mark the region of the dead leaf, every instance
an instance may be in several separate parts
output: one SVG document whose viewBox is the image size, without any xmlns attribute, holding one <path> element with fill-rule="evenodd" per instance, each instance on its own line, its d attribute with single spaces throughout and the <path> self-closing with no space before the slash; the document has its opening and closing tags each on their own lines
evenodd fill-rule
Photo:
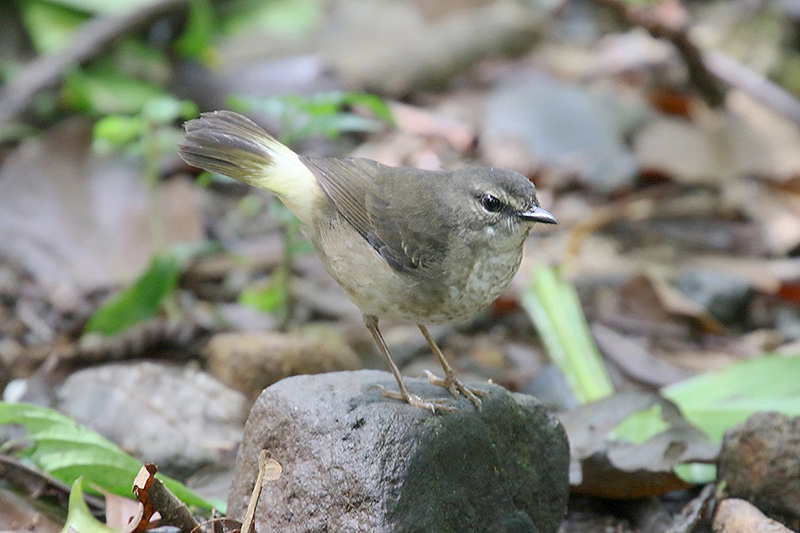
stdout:
<svg viewBox="0 0 800 533">
<path fill-rule="evenodd" d="M 40 137 L 26 140 L 6 160 L 0 171 L 0 253 L 16 261 L 47 289 L 55 306 L 73 310 L 85 292 L 128 282 L 145 268 L 155 250 L 148 221 L 151 198 L 138 164 L 132 164 L 120 156 L 101 157 L 91 151 L 91 122 L 83 118 L 64 120 Z M 163 217 L 166 244 L 198 242 L 203 236 L 198 197 L 187 181 L 171 180 L 160 185 L 156 193 L 157 213 Z"/>
<path fill-rule="evenodd" d="M 601 352 L 607 357 L 617 363 L 626 374 L 638 381 L 656 387 L 660 387 L 683 380 L 694 375 L 691 371 L 673 364 L 652 354 L 637 340 L 623 335 L 608 327 L 598 323 L 591 325 L 591 330 Z"/>
<path fill-rule="evenodd" d="M 703 432 L 686 421 L 675 405 L 655 394 L 627 391 L 558 415 L 569 437 L 571 458 L 570 479 L 573 492 L 609 498 L 627 499 L 653 496 L 689 486 L 673 473 L 674 466 L 687 462 L 709 462 L 716 458 L 720 446 L 710 442 Z M 631 415 L 658 405 L 663 419 L 670 427 L 640 444 L 608 440 L 608 434 Z"/>
<path fill-rule="evenodd" d="M 741 211 L 759 223 L 765 245 L 769 253 L 776 255 L 786 255 L 800 245 L 800 193 L 788 187 L 751 180 L 747 180 L 738 183 L 729 185 L 724 191 L 726 200 L 732 207 Z"/>
<path fill-rule="evenodd" d="M 704 331 L 716 334 L 722 334 L 725 330 L 724 326 L 715 319 L 700 305 L 690 300 L 679 291 L 668 283 L 660 274 L 651 271 L 646 274 L 636 277 L 626 284 L 620 292 L 620 311 L 639 320 L 647 319 L 662 324 L 673 322 L 688 324 L 699 327 Z"/>
<path fill-rule="evenodd" d="M 392 113 L 398 128 L 416 135 L 432 136 L 444 138 L 453 148 L 462 153 L 466 152 L 474 145 L 476 138 L 476 133 L 469 125 L 455 118 L 421 108 L 398 102 L 390 103 Z"/>
<path fill-rule="evenodd" d="M 660 118 L 649 123 L 634 138 L 634 152 L 640 167 L 649 171 L 655 171 L 665 174 L 681 183 L 697 185 L 718 185 L 746 177 L 768 173 L 770 169 L 769 155 L 760 138 L 737 116 L 721 112 L 711 114 L 696 122 L 669 117 Z"/>
<path fill-rule="evenodd" d="M 794 122 L 777 114 L 745 93 L 739 90 L 730 90 L 727 95 L 726 104 L 728 109 L 743 121 L 752 132 L 758 136 L 763 145 L 770 167 L 769 172 L 762 175 L 780 182 L 786 182 L 800 175 L 800 127 Z"/>
</svg>

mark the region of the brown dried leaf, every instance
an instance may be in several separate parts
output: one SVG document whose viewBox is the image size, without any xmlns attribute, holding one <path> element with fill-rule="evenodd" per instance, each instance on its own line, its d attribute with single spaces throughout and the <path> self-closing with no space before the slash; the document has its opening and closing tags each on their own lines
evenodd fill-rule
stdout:
<svg viewBox="0 0 800 533">
<path fill-rule="evenodd" d="M 673 470 L 676 465 L 686 462 L 709 462 L 716 458 L 719 446 L 711 443 L 702 431 L 687 422 L 674 404 L 654 394 L 641 392 L 630 392 L 618 394 L 559 415 L 569 437 L 571 458 L 570 479 L 574 492 L 610 498 L 640 498 L 661 494 L 689 486 L 674 474 Z M 670 427 L 641 444 L 609 440 L 608 434 L 631 415 L 656 406 L 660 406 L 663 419 Z"/>
<path fill-rule="evenodd" d="M 152 464 L 144 464 L 134 480 L 132 490 L 134 495 L 139 502 L 139 512 L 131 518 L 124 529 L 124 533 L 141 533 L 145 532 L 152 527 L 151 521 L 157 512 L 150 500 L 149 490 L 153 483 L 158 468 Z"/>
<path fill-rule="evenodd" d="M 146 266 L 155 251 L 148 220 L 151 198 L 139 165 L 134 165 L 120 156 L 100 157 L 91 150 L 91 121 L 73 118 L 56 125 L 39 138 L 28 139 L 11 153 L 0 168 L 0 254 L 8 255 L 34 276 L 49 292 L 55 303 L 65 308 L 75 307 L 83 292 L 128 282 Z M 171 180 L 158 186 L 156 193 L 156 210 L 164 220 L 165 238 L 168 244 L 200 241 L 203 235 L 198 196 L 187 181 Z"/>
<path fill-rule="evenodd" d="M 639 321 L 648 320 L 658 324 L 662 327 L 666 324 L 675 324 L 677 329 L 683 326 L 698 326 L 704 331 L 716 334 L 724 332 L 724 326 L 712 316 L 700 305 L 690 300 L 658 274 L 651 272 L 636 277 L 629 282 L 621 289 L 619 306 L 622 313 L 634 317 Z"/>
<path fill-rule="evenodd" d="M 625 373 L 637 381 L 658 387 L 668 385 L 682 380 L 691 377 L 694 373 L 656 356 L 649 351 L 636 339 L 625 336 L 601 324 L 592 324 L 591 330 L 601 352 L 620 366 Z"/>
<path fill-rule="evenodd" d="M 760 138 L 738 116 L 718 112 L 697 123 L 674 118 L 660 118 L 647 125 L 634 139 L 634 152 L 641 168 L 666 174 L 681 183 L 690 184 L 718 185 L 745 177 L 769 173 L 771 168 L 768 153 Z"/>
</svg>

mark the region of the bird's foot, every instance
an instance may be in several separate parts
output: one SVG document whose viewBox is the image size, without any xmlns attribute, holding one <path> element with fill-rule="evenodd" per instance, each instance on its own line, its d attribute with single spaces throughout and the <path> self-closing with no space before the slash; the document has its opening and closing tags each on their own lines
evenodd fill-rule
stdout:
<svg viewBox="0 0 800 533">
<path fill-rule="evenodd" d="M 457 410 L 450 401 L 439 399 L 425 399 L 415 394 L 408 391 L 399 391 L 389 390 L 381 386 L 380 387 L 381 394 L 386 397 L 398 400 L 404 401 L 409 404 L 418 407 L 428 410 L 434 413 L 438 410 L 445 412 L 454 412 Z"/>
<path fill-rule="evenodd" d="M 452 396 L 457 398 L 459 392 L 468 398 L 475 408 L 481 411 L 482 403 L 479 397 L 485 395 L 485 392 L 479 389 L 469 387 L 462 382 L 453 374 L 446 375 L 445 378 L 440 378 L 431 372 L 426 370 L 425 373 L 430 383 L 434 385 L 440 386 L 448 390 Z"/>
</svg>

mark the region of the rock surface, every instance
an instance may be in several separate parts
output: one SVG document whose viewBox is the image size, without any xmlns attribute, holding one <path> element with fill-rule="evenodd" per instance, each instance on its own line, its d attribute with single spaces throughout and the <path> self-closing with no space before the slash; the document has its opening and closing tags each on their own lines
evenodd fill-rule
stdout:
<svg viewBox="0 0 800 533">
<path fill-rule="evenodd" d="M 288 334 L 276 332 L 232 332 L 217 334 L 210 340 L 206 349 L 209 371 L 217 378 L 247 395 L 253 401 L 263 389 L 284 378 L 294 375 L 319 373 L 359 369 L 360 363 L 357 356 L 344 340 L 331 332 L 316 335 L 302 334 Z"/>
<path fill-rule="evenodd" d="M 484 384 L 483 410 L 477 412 L 465 398 L 453 402 L 458 411 L 435 414 L 380 395 L 380 386 L 396 391 L 396 383 L 389 373 L 367 370 L 287 378 L 266 389 L 258 399 L 248 419 L 229 500 L 229 517 L 243 518 L 257 475 L 257 455 L 265 448 L 284 470 L 279 480 L 265 482 L 255 515 L 257 531 L 306 532 L 414 532 L 455 531 L 550 532 L 557 530 L 567 505 L 569 451 L 565 432 L 559 423 L 533 396 L 513 395 L 500 387 Z M 411 389 L 425 398 L 448 397 L 447 392 L 420 379 L 407 379 Z"/>
<path fill-rule="evenodd" d="M 224 463 L 239 441 L 246 414 L 247 402 L 242 394 L 229 388 L 204 372 L 191 367 L 185 368 L 154 362 L 140 362 L 132 364 L 112 364 L 84 369 L 69 376 L 57 393 L 58 409 L 62 412 L 107 437 L 143 461 L 156 463 L 162 473 L 178 477 L 189 475 L 204 466 Z"/>
<path fill-rule="evenodd" d="M 725 482 L 725 491 L 730 496 L 747 500 L 771 517 L 796 530 L 800 527 L 800 417 L 793 418 L 778 412 L 754 413 L 744 424 L 726 431 L 718 461 L 718 482 Z"/>
</svg>

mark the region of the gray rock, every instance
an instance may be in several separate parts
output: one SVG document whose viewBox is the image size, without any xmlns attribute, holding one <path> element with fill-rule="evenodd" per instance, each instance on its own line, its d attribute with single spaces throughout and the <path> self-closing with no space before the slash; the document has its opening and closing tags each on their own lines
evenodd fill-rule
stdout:
<svg viewBox="0 0 800 533">
<path fill-rule="evenodd" d="M 438 532 L 442 531 L 555 532 L 567 508 L 569 455 L 566 434 L 557 419 L 533 397 L 511 394 L 499 386 L 484 384 L 483 410 L 478 413 L 466 399 L 453 400 L 458 411 L 434 414 L 381 395 L 379 387 L 396 390 L 396 383 L 388 372 L 362 371 L 290 377 L 264 390 L 253 408 L 246 426 L 228 506 L 229 516 L 242 519 L 255 483 L 258 453 L 265 448 L 284 468 L 280 479 L 266 482 L 256 510 L 256 530 L 290 532 Z M 407 379 L 412 389 L 423 397 L 449 397 L 444 390 L 419 379 Z"/>
<path fill-rule="evenodd" d="M 621 125 L 615 123 L 615 113 L 609 108 L 614 99 L 594 97 L 588 90 L 573 84 L 564 83 L 538 70 L 513 75 L 500 82 L 487 100 L 485 118 L 486 127 L 481 142 L 506 143 L 510 140 L 522 142 L 531 157 L 540 164 L 556 169 L 561 173 L 575 173 L 582 184 L 601 194 L 608 194 L 631 185 L 638 168 L 622 137 Z"/>
<path fill-rule="evenodd" d="M 217 378 L 247 395 L 253 401 L 264 388 L 286 377 L 303 374 L 311 374 L 360 368 L 360 361 L 346 342 L 333 330 L 317 328 L 315 332 L 289 334 L 278 332 L 229 332 L 217 334 L 210 339 L 206 349 L 209 371 Z"/>
<path fill-rule="evenodd" d="M 753 297 L 754 291 L 749 281 L 741 277 L 722 272 L 698 269 L 689 271 L 680 276 L 676 281 L 677 288 L 691 300 L 701 305 L 715 318 L 726 325 L 745 325 L 747 321 L 749 304 Z"/>
<path fill-rule="evenodd" d="M 223 463 L 239 442 L 246 414 L 247 402 L 242 394 L 232 390 L 207 374 L 191 367 L 187 368 L 152 362 L 140 362 L 132 364 L 112 364 L 84 369 L 69 376 L 57 393 L 57 409 L 102 434 L 139 459 L 157 464 L 162 473 L 183 478 L 204 466 Z"/>
<path fill-rule="evenodd" d="M 769 516 L 780 521 L 794 530 L 800 529 L 800 417 L 792 417 L 776 412 L 759 412 L 750 416 L 745 423 L 726 431 L 718 461 L 718 482 L 724 483 L 727 496 L 745 499 L 752 503 Z"/>
</svg>

